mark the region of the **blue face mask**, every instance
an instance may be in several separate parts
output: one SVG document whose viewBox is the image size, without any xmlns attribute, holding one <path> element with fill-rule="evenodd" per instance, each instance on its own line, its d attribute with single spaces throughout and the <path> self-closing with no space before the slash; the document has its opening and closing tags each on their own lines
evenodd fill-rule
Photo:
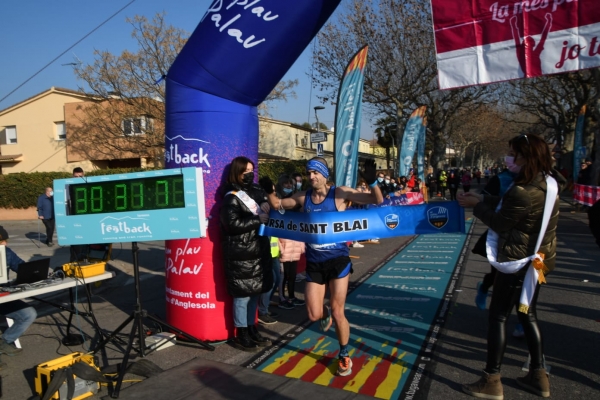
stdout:
<svg viewBox="0 0 600 400">
<path fill-rule="evenodd" d="M 378 177 L 377 180 L 379 183 L 383 182 L 384 179 L 382 177 Z"/>
<path fill-rule="evenodd" d="M 292 193 L 292 190 L 294 189 L 290 188 L 283 188 L 283 192 L 286 194 L 288 194 Z"/>
</svg>

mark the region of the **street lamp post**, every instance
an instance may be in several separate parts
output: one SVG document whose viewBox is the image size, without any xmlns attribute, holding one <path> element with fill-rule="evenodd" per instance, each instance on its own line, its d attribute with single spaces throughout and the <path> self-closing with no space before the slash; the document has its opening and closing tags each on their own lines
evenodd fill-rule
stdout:
<svg viewBox="0 0 600 400">
<path fill-rule="evenodd" d="M 318 114 L 317 111 L 325 109 L 325 107 L 323 106 L 316 106 L 314 107 L 316 122 L 316 131 L 318 132 L 320 127 L 318 118 Z"/>
</svg>

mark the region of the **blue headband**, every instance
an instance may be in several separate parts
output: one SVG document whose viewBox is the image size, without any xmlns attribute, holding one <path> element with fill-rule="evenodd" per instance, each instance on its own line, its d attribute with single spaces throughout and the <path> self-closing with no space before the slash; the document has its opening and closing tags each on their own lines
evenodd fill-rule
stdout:
<svg viewBox="0 0 600 400">
<path fill-rule="evenodd" d="M 310 170 L 318 172 L 326 178 L 330 177 L 329 176 L 329 172 L 327 166 L 323 163 L 317 160 L 309 160 L 306 166 L 307 172 L 312 171 Z"/>
</svg>

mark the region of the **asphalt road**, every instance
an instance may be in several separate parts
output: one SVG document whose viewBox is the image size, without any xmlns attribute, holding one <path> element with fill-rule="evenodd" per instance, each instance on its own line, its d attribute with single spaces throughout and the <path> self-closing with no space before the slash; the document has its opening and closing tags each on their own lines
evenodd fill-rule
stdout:
<svg viewBox="0 0 600 400">
<path fill-rule="evenodd" d="M 580 212 L 572 213 L 574 206 L 562 201 L 558 235 L 559 243 L 557 268 L 548 278 L 548 283 L 541 291 L 538 310 L 545 341 L 546 360 L 551 367 L 551 393 L 553 399 L 600 399 L 599 335 L 600 331 L 600 273 L 597 260 L 600 253 L 587 227 L 587 215 Z M 474 302 L 476 284 L 490 268 L 484 259 L 469 253 L 461 270 L 459 283 L 454 290 L 450 312 L 435 348 L 433 368 L 424 373 L 414 398 L 429 399 L 461 399 L 470 397 L 461 392 L 460 385 L 478 380 L 485 363 L 486 312 L 476 309 Z M 27 399 L 33 394 L 36 365 L 76 351 L 87 352 L 96 339 L 86 341 L 83 345 L 68 347 L 60 343 L 68 314 L 46 305 L 35 303 L 39 313 L 38 319 L 22 337 L 23 353 L 15 357 L 0 357 L 8 365 L 0 371 L 3 397 L 9 399 Z M 107 331 L 113 331 L 132 313 L 135 302 L 131 250 L 131 244 L 116 245 L 109 268 L 116 272 L 117 277 L 94 288 L 93 307 L 100 326 Z M 164 317 L 164 242 L 140 243 L 141 296 L 144 309 L 160 317 Z M 216 350 L 212 353 L 196 345 L 178 342 L 178 345 L 151 354 L 146 358 L 166 370 L 198 358 L 239 366 L 248 361 L 252 355 L 237 350 L 225 343 L 215 344 Z M 33 257 L 52 257 L 52 267 L 68 262 L 68 248 L 58 247 L 48 248 L 38 238 L 37 221 L 12 221 L 3 223 L 11 236 L 10 247 L 26 260 Z M 505 398 L 532 399 L 537 397 L 524 392 L 516 385 L 514 378 L 524 375 L 521 368 L 527 357 L 526 342 L 509 336 L 503 371 Z M 366 244 L 363 249 L 351 249 L 355 272 L 352 277 L 353 282 L 395 253 L 410 237 L 381 240 L 378 244 Z M 279 315 L 277 324 L 260 328 L 264 334 L 274 339 L 306 321 L 306 309 L 284 310 L 273 308 Z M 123 352 L 117 345 L 109 344 L 100 354 L 101 366 L 117 364 L 122 360 Z M 74 323 L 76 328 L 91 335 L 95 332 L 85 318 L 77 317 Z M 477 222 L 473 232 L 475 238 L 484 231 L 483 225 Z M 90 399 L 97 399 L 108 394 L 105 389 Z M 301 282 L 297 291 L 302 298 L 304 286 Z M 508 325 L 511 333 L 516 316 Z M 66 302 L 68 298 L 63 296 L 54 300 Z M 136 382 L 126 382 L 123 391 Z M 129 374 L 125 379 L 141 379 Z M 77 300 L 82 301 L 83 292 L 79 292 Z M 126 327 L 123 333 L 129 333 L 130 328 Z"/>
</svg>

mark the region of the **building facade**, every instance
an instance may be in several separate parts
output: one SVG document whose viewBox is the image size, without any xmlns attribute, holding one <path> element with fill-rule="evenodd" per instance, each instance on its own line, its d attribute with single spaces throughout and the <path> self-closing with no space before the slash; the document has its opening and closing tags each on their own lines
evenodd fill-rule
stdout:
<svg viewBox="0 0 600 400">
<path fill-rule="evenodd" d="M 87 96 L 72 90 L 52 87 L 50 89 L 0 111 L 0 173 L 5 174 L 23 172 L 34 172 L 71 171 L 74 167 L 79 166 L 88 170 L 92 168 L 92 163 L 86 160 L 82 160 L 75 163 L 68 163 L 67 156 L 66 135 L 64 105 L 68 103 L 81 102 L 88 100 Z"/>
<path fill-rule="evenodd" d="M 82 151 L 82 135 L 73 134 L 85 124 L 83 109 L 93 104 L 107 104 L 115 99 L 106 100 L 99 102 L 90 96 L 74 90 L 53 87 L 41 93 L 0 111 L 0 174 L 6 174 L 24 172 L 70 172 L 75 167 L 81 167 L 85 170 L 125 167 L 144 167 L 157 165 L 157 160 L 162 160 L 164 150 L 160 144 L 154 154 L 137 154 L 125 151 L 118 152 L 102 151 L 100 143 L 88 146 L 91 150 Z M 307 160 L 317 155 L 317 150 L 322 148 L 322 155 L 333 168 L 334 143 L 335 132 L 326 132 L 326 142 L 311 143 L 311 134 L 315 131 L 292 123 L 260 117 L 259 122 L 259 160 L 263 162 L 293 160 Z M 136 116 L 119 122 L 124 136 L 114 135 L 105 139 L 117 141 L 139 137 L 152 127 L 156 129 L 152 133 L 164 132 L 164 127 L 146 116 Z M 374 158 L 379 169 L 384 170 L 386 166 L 386 151 L 373 141 L 359 139 L 359 164 L 365 160 Z M 94 129 L 88 129 L 89 134 L 94 135 Z M 90 136 L 89 143 L 96 139 Z M 394 158 L 396 149 L 391 149 Z"/>
</svg>

